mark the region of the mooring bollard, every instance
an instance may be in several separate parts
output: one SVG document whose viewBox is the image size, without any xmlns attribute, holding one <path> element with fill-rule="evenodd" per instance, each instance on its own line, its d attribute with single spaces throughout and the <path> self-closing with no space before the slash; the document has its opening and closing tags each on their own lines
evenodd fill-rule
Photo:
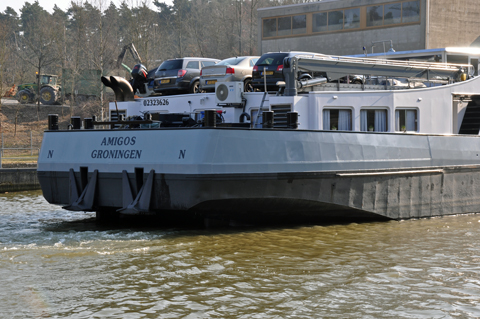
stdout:
<svg viewBox="0 0 480 319">
<path fill-rule="evenodd" d="M 298 127 L 298 113 L 296 112 L 287 112 L 287 124 L 288 128 L 295 129 L 299 128 Z"/>
<path fill-rule="evenodd" d="M 262 114 L 262 124 L 263 128 L 273 128 L 274 126 L 274 112 L 272 111 L 263 111 Z"/>
<path fill-rule="evenodd" d="M 74 130 L 79 130 L 81 127 L 81 120 L 80 116 L 72 116 L 71 119 L 71 123 L 73 127 Z"/>
<path fill-rule="evenodd" d="M 93 123 L 93 119 L 91 118 L 84 118 L 84 129 L 92 129 L 94 128 Z"/>
<path fill-rule="evenodd" d="M 216 127 L 216 110 L 205 110 L 205 116 L 204 118 L 205 122 L 204 122 L 205 127 Z"/>
<path fill-rule="evenodd" d="M 57 130 L 59 129 L 58 122 L 58 114 L 49 114 L 48 117 L 48 130 Z"/>
</svg>

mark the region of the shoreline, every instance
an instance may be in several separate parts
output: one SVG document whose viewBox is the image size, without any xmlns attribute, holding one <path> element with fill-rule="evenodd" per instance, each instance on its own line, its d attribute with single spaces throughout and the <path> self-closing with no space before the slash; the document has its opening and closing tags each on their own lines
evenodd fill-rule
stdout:
<svg viewBox="0 0 480 319">
<path fill-rule="evenodd" d="M 37 175 L 37 167 L 31 167 L 27 168 L 23 167 L 24 168 L 0 168 L 0 193 L 11 192 L 23 191 L 30 190 L 35 190 L 40 189 L 40 186 Z"/>
</svg>

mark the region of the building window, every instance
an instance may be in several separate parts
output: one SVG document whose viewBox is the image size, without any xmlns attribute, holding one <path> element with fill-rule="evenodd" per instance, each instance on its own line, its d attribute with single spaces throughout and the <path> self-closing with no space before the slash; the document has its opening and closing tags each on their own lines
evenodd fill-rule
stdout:
<svg viewBox="0 0 480 319">
<path fill-rule="evenodd" d="M 348 131 L 352 130 L 352 111 L 347 109 L 325 109 L 323 112 L 323 130 L 341 130 Z"/>
<path fill-rule="evenodd" d="M 395 115 L 395 131 L 399 132 L 403 132 L 407 131 L 416 132 L 418 131 L 417 120 L 417 110 L 407 109 L 404 109 L 400 110 L 396 110 Z"/>
<path fill-rule="evenodd" d="M 328 31 L 342 30 L 343 28 L 343 10 L 341 11 L 332 11 L 328 13 Z"/>
<path fill-rule="evenodd" d="M 344 11 L 344 17 L 345 21 L 344 28 L 347 29 L 353 29 L 360 28 L 360 10 L 361 9 L 358 8 L 354 9 L 349 9 Z"/>
<path fill-rule="evenodd" d="M 263 36 L 264 38 L 269 37 L 274 37 L 277 35 L 276 32 L 276 27 L 277 19 L 275 18 L 271 19 L 267 19 L 263 20 Z"/>
<path fill-rule="evenodd" d="M 371 109 L 367 110 L 361 110 L 360 115 L 360 127 L 361 131 L 367 131 L 384 132 L 388 131 L 387 110 L 383 109 Z"/>
<path fill-rule="evenodd" d="M 376 28 L 384 26 L 392 26 L 404 24 L 416 23 L 420 23 L 420 0 L 407 0 L 394 3 L 389 3 L 337 10 L 278 17 L 274 18 L 267 18 L 263 19 L 263 38 L 282 37 L 289 37 L 297 35 L 303 35 L 322 32 L 330 32 L 368 28 Z M 311 25 L 307 26 L 307 19 Z"/>
<path fill-rule="evenodd" d="M 280 18 L 264 19 L 263 22 L 263 36 L 264 38 L 280 36 L 289 36 L 299 34 L 306 34 L 306 15 L 295 15 L 297 16 L 279 17 Z"/>
<path fill-rule="evenodd" d="M 278 30 L 277 34 L 278 36 L 282 36 L 291 35 L 291 17 L 281 17 L 283 18 L 278 18 Z"/>
<path fill-rule="evenodd" d="M 326 12 L 320 12 L 322 13 L 317 13 L 313 14 L 313 17 L 312 22 L 313 20 L 312 31 L 315 32 L 321 32 L 328 31 L 328 13 Z"/>
<path fill-rule="evenodd" d="M 292 34 L 302 34 L 306 33 L 306 15 L 298 15 L 292 17 Z"/>
<path fill-rule="evenodd" d="M 402 3 L 402 23 L 419 22 L 420 20 L 420 4 L 418 0 L 416 1 L 411 1 Z"/>
<path fill-rule="evenodd" d="M 397 24 L 401 23 L 402 22 L 402 18 L 401 9 L 402 11 L 401 3 L 396 3 L 394 4 L 386 4 L 384 7 L 384 25 Z"/>
<path fill-rule="evenodd" d="M 373 6 L 367 7 L 367 27 L 377 26 L 381 26 L 383 23 L 383 5 L 379 5 L 381 6 Z"/>
</svg>

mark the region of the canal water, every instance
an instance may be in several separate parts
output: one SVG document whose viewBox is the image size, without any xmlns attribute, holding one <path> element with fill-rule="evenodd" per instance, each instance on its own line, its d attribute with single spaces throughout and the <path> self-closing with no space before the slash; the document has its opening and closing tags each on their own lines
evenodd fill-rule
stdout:
<svg viewBox="0 0 480 319">
<path fill-rule="evenodd" d="M 69 212 L 48 204 L 38 192 L 0 194 L 0 318 L 322 318 L 480 318 L 480 215 L 462 215 L 418 220 L 260 228 L 195 229 L 156 226 L 151 224 L 106 226 L 96 223 L 93 213 Z"/>
</svg>

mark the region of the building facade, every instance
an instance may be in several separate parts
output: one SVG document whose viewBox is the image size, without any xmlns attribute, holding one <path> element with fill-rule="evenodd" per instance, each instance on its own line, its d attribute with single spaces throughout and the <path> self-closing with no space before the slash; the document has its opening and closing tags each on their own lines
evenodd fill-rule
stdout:
<svg viewBox="0 0 480 319">
<path fill-rule="evenodd" d="M 479 26 L 480 0 L 322 0 L 315 2 L 258 9 L 259 37 L 259 53 L 282 51 L 304 51 L 338 55 L 351 55 L 363 53 L 363 48 L 370 53 L 386 52 L 392 48 L 397 51 L 417 50 L 457 46 L 457 47 L 480 46 L 480 30 Z"/>
</svg>

